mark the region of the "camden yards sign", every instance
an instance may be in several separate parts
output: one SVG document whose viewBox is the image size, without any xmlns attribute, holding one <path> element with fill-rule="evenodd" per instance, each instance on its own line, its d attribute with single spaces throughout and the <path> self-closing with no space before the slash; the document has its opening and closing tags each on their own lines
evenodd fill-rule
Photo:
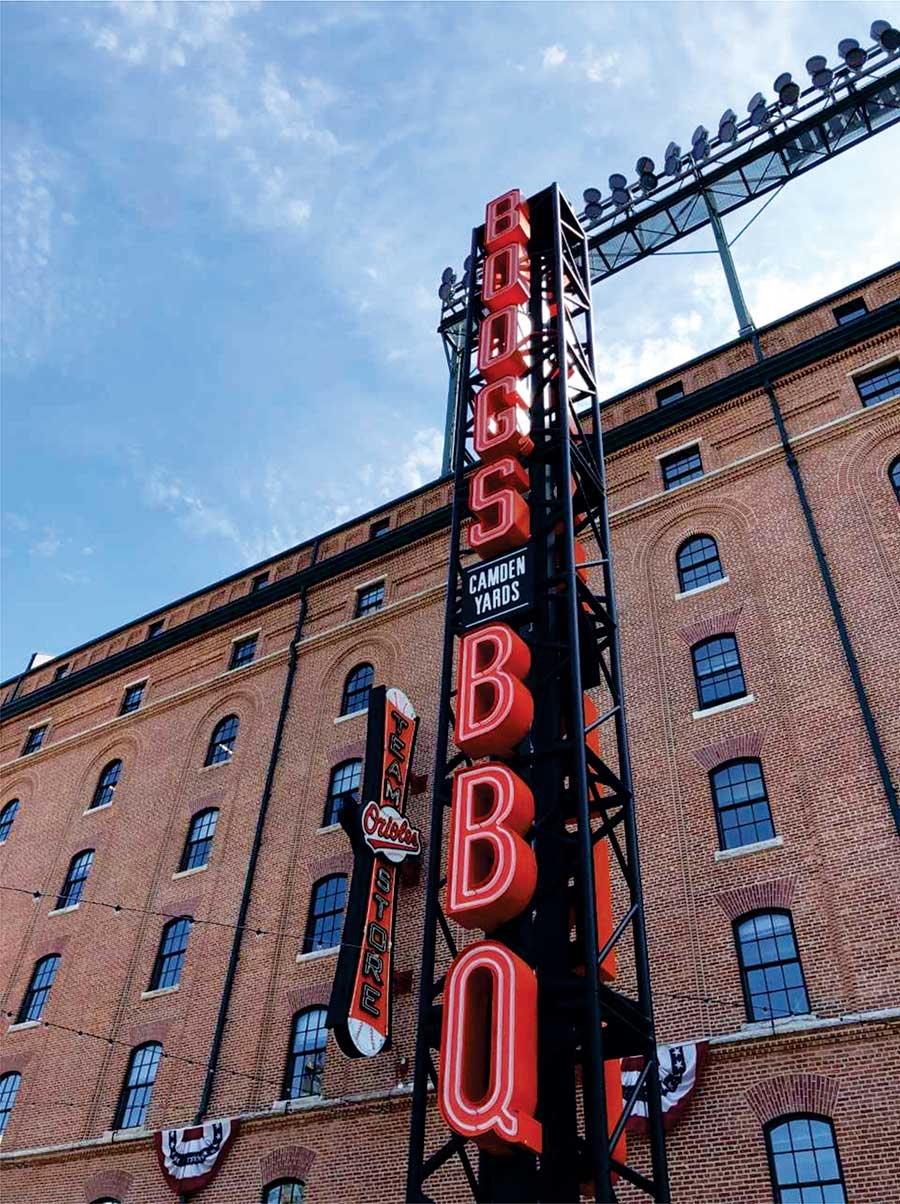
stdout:
<svg viewBox="0 0 900 1204">
<path fill-rule="evenodd" d="M 390 1042 L 394 929 L 399 865 L 406 857 L 418 857 L 421 852 L 421 834 L 404 818 L 419 718 L 402 690 L 380 686 L 370 692 L 366 752 L 360 804 L 344 804 L 339 819 L 351 841 L 354 853 L 354 867 L 336 974 L 327 1019 L 343 1052 L 349 1057 L 374 1056 Z"/>
<path fill-rule="evenodd" d="M 533 578 L 531 548 L 527 546 L 463 570 L 462 623 L 465 630 L 488 620 L 512 614 L 531 607 L 533 599 Z"/>
</svg>

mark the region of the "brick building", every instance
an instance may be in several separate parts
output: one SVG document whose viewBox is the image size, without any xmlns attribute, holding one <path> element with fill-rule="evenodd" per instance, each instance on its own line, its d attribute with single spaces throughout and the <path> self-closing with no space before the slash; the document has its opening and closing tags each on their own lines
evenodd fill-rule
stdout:
<svg viewBox="0 0 900 1204">
<path fill-rule="evenodd" d="M 323 1031 L 350 855 L 335 809 L 357 781 L 369 680 L 401 686 L 423 715 L 416 771 L 430 773 L 438 688 L 450 484 L 446 478 L 5 682 L 0 818 L 3 920 L 2 1181 L 8 1202 L 141 1204 L 169 1199 L 150 1137 L 159 1128 L 190 1124 L 201 1103 L 209 1117 L 242 1117 L 238 1141 L 201 1201 L 318 1202 L 403 1197 L 422 887 L 404 886 L 397 935 L 394 1047 L 373 1060 L 346 1060 Z M 605 403 L 606 452 L 658 1034 L 663 1042 L 711 1038 L 706 1070 L 689 1111 L 668 1142 L 674 1200 L 770 1201 L 792 1141 L 799 1174 L 826 1184 L 819 1198 L 876 1201 L 896 1199 L 900 1133 L 894 1086 L 900 1078 L 898 836 L 876 752 L 881 749 L 895 781 L 900 755 L 900 340 L 900 270 L 896 266 L 759 331 L 765 363 L 740 339 Z M 870 712 L 860 706 L 765 383 L 777 396 Z M 410 817 L 424 827 L 429 795 L 423 788 L 410 801 Z M 466 1198 L 448 1167 L 438 1199 Z M 817 1169 L 801 1148 L 812 1131 L 820 1151 Z M 772 966 L 764 984 L 751 966 L 755 955 Z M 813 1131 L 787 1121 L 814 1115 Z"/>
</svg>

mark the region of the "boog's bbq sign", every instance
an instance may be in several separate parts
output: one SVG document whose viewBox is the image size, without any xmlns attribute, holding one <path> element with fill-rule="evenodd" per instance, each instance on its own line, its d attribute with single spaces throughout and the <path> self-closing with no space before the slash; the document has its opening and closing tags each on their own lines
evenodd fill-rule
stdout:
<svg viewBox="0 0 900 1204">
<path fill-rule="evenodd" d="M 445 912 L 458 925 L 486 933 L 459 953 L 450 964 L 444 985 L 438 1102 L 447 1126 L 491 1154 L 542 1150 L 542 1129 L 538 1111 L 538 984 L 534 969 L 491 933 L 530 908 L 539 872 L 529 836 L 535 817 L 534 797 L 528 784 L 510 767 L 517 745 L 528 736 L 534 719 L 534 700 L 526 682 L 532 662 L 528 645 L 512 627 L 496 617 L 529 595 L 528 554 L 531 535 L 528 459 L 532 450 L 530 381 L 532 328 L 527 307 L 531 292 L 529 256 L 530 228 L 528 203 L 516 189 L 487 204 L 481 301 L 487 313 L 480 322 L 477 367 L 485 382 L 474 398 L 473 444 L 481 462 L 470 478 L 468 545 L 484 563 L 468 570 L 464 581 L 463 628 L 458 654 L 454 743 L 475 763 L 456 772 L 452 792 Z M 596 841 L 594 859 L 600 941 L 604 945 L 612 930 L 607 842 Z M 622 1112 L 619 1063 L 607 1063 L 606 1084 L 611 1126 Z M 607 980 L 615 975 L 615 951 L 606 955 L 600 971 Z M 586 723 L 597 716 L 592 704 L 585 698 Z M 595 748 L 599 737 L 596 730 L 588 738 Z"/>
<path fill-rule="evenodd" d="M 384 1049 L 390 1038 L 392 992 L 393 940 L 400 863 L 407 857 L 418 857 L 421 852 L 421 834 L 405 817 L 411 766 L 419 720 L 407 696 L 399 689 L 380 686 L 370 692 L 365 763 L 360 803 L 344 803 L 339 820 L 351 839 L 354 852 L 354 867 L 339 957 L 327 1019 L 343 1052 L 350 1057 L 372 1056 Z"/>
</svg>

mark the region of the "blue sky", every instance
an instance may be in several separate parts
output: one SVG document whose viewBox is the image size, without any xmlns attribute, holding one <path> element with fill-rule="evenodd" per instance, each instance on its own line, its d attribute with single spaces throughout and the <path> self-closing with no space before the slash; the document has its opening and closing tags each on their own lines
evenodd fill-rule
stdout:
<svg viewBox="0 0 900 1204">
<path fill-rule="evenodd" d="M 804 61 L 850 35 L 865 41 L 871 19 L 891 14 L 862 4 L 365 4 L 3 3 L 3 677 L 21 670 L 32 650 L 63 650 L 430 479 L 439 469 L 446 372 L 438 338 L 436 286 L 443 266 L 460 264 L 487 199 L 514 186 L 531 193 L 556 178 L 573 199 L 646 153 L 659 160 L 670 138 L 686 145 L 699 121 L 713 127 L 728 105 L 739 111 L 783 69 L 805 82 Z M 787 188 L 735 248 L 752 314 L 762 323 L 883 266 L 900 244 L 896 128 Z M 653 258 L 596 288 L 598 353 L 605 392 L 614 393 L 735 335 L 734 322 L 714 258 Z M 707 233 L 680 249 L 711 247 Z"/>
</svg>

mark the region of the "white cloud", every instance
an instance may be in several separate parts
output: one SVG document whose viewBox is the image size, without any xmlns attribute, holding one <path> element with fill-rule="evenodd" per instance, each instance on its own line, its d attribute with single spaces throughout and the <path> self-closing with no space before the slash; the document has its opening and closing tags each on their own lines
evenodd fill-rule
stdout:
<svg viewBox="0 0 900 1204">
<path fill-rule="evenodd" d="M 55 557 L 62 546 L 62 541 L 58 532 L 53 527 L 45 527 L 43 536 L 32 543 L 29 549 L 31 555 L 49 559 Z"/>
<path fill-rule="evenodd" d="M 567 52 L 564 47 L 558 44 L 553 44 L 544 48 L 542 54 L 542 64 L 544 68 L 552 69 L 561 66 L 566 60 L 567 56 Z"/>
<path fill-rule="evenodd" d="M 581 65 L 584 75 L 590 82 L 610 84 L 616 86 L 622 84 L 622 77 L 619 67 L 620 58 L 617 52 L 597 53 L 589 46 L 586 50 L 582 60 Z"/>
<path fill-rule="evenodd" d="M 405 493 L 415 489 L 436 478 L 440 473 L 443 450 L 443 434 L 438 429 L 432 427 L 416 430 L 407 443 L 407 449 L 398 462 L 383 470 L 380 482 L 388 497 Z"/>
</svg>

